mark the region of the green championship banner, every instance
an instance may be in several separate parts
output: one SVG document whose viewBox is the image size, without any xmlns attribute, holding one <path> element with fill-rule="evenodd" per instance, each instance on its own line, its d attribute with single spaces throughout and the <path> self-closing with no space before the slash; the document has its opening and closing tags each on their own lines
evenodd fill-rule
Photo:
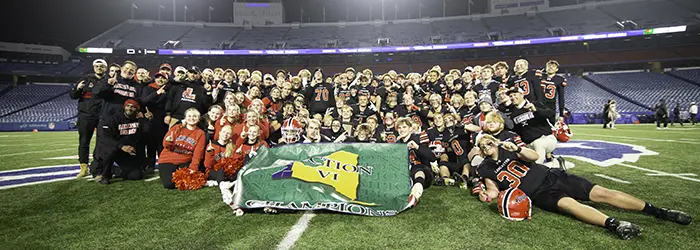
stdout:
<svg viewBox="0 0 700 250">
<path fill-rule="evenodd" d="M 268 149 L 262 146 L 257 153 L 238 173 L 238 180 L 234 190 L 234 204 L 243 209 L 271 207 L 272 208 L 296 210 L 325 210 L 367 216 L 393 216 L 415 204 L 409 201 L 411 182 L 409 176 L 408 150 L 404 144 L 327 144 L 298 144 Z"/>
</svg>

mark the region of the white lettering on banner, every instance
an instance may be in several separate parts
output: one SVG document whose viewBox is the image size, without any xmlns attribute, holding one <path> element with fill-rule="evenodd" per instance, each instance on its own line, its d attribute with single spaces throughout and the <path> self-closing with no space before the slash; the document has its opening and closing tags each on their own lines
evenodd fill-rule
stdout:
<svg viewBox="0 0 700 250">
<path fill-rule="evenodd" d="M 334 49 L 324 49 L 323 48 L 322 53 L 336 53 L 336 50 Z"/>
<path fill-rule="evenodd" d="M 371 52 L 373 51 L 369 48 L 359 48 L 361 49 L 357 49 L 357 52 L 363 53 L 364 52 Z"/>
<path fill-rule="evenodd" d="M 396 47 L 395 50 L 398 51 L 408 51 L 412 48 L 408 47 Z"/>
<path fill-rule="evenodd" d="M 574 41 L 579 39 L 579 36 L 569 36 L 565 37 L 560 37 L 559 41 Z"/>
<path fill-rule="evenodd" d="M 487 42 L 484 42 L 480 43 L 474 43 L 473 46 L 476 47 L 484 47 L 489 46 L 489 43 Z"/>
<path fill-rule="evenodd" d="M 517 40 L 519 41 L 515 41 L 514 44 L 518 45 L 525 44 L 530 44 L 531 42 L 531 40 Z"/>
<path fill-rule="evenodd" d="M 514 43 L 514 41 L 495 41 L 497 42 L 492 42 L 494 46 L 498 46 L 513 45 Z"/>
<path fill-rule="evenodd" d="M 251 50 L 247 52 L 250 54 L 263 54 L 264 52 L 265 51 L 255 50 Z"/>
<path fill-rule="evenodd" d="M 129 92 L 124 90 L 118 89 L 114 89 L 114 91 L 113 93 L 123 96 L 132 98 L 136 95 L 132 92 Z"/>
<path fill-rule="evenodd" d="M 608 38 L 627 37 L 627 33 L 622 32 L 620 33 L 612 33 L 607 35 Z"/>
</svg>

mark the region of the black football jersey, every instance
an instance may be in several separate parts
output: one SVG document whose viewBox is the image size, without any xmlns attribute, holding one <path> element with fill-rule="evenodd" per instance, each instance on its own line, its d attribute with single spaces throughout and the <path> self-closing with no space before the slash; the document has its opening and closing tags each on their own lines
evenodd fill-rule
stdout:
<svg viewBox="0 0 700 250">
<path fill-rule="evenodd" d="M 547 75 L 542 77 L 541 86 L 543 90 L 544 98 L 544 103 L 548 108 L 557 111 L 557 103 L 559 107 L 559 115 L 563 117 L 564 105 L 565 101 L 564 96 L 564 88 L 567 83 L 565 77 L 558 75 L 554 75 L 552 78 Z"/>
<path fill-rule="evenodd" d="M 530 100 L 532 103 L 537 101 L 542 102 L 544 97 L 543 96 L 543 92 L 541 86 L 537 83 L 540 83 L 542 74 L 540 70 L 536 71 L 530 70 L 519 76 L 515 74 L 511 75 L 508 80 L 507 86 L 508 88 L 515 87 L 522 89 L 526 99 Z"/>
<path fill-rule="evenodd" d="M 473 87 L 473 92 L 474 90 L 477 94 L 478 99 L 480 99 L 484 97 L 485 96 L 489 97 L 495 104 L 497 96 L 497 92 L 499 88 L 499 83 L 493 80 L 490 80 L 485 87 L 483 83 L 477 84 Z"/>
<path fill-rule="evenodd" d="M 480 165 L 476 167 L 476 172 L 480 177 L 490 179 L 496 183 L 499 190 L 504 190 L 510 188 L 519 188 L 529 196 L 532 196 L 546 178 L 549 168 L 543 165 L 523 161 L 519 160 L 515 152 L 511 152 L 499 147 L 499 156 L 497 161 L 490 158 L 484 159 Z"/>
<path fill-rule="evenodd" d="M 467 154 L 468 156 L 468 151 L 472 149 L 471 132 L 466 130 L 465 130 L 463 125 L 457 125 L 455 126 L 446 128 L 444 132 L 445 141 L 447 142 L 446 148 L 446 152 L 449 158 L 449 162 L 456 162 L 462 164 L 466 164 L 468 161 Z"/>
</svg>

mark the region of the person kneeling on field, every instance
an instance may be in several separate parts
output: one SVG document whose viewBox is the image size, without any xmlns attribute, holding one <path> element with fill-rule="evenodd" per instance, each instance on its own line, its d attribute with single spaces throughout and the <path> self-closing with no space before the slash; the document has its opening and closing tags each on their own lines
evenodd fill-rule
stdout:
<svg viewBox="0 0 700 250">
<path fill-rule="evenodd" d="M 168 189 L 174 189 L 175 185 L 173 182 L 173 173 L 180 168 L 188 167 L 193 171 L 199 171 L 199 165 L 203 158 L 206 144 L 206 135 L 198 126 L 200 119 L 200 112 L 195 108 L 189 108 L 185 113 L 185 117 L 183 123 L 174 125 L 167 133 L 163 143 L 164 149 L 159 158 L 159 174 L 164 187 Z"/>
<path fill-rule="evenodd" d="M 420 199 L 424 190 L 431 186 L 434 181 L 434 175 L 430 165 L 436 166 L 437 159 L 428 146 L 429 139 L 425 133 L 414 133 L 412 126 L 413 124 L 410 118 L 403 117 L 397 120 L 396 125 L 398 135 L 396 139 L 396 143 L 406 143 L 409 150 L 410 178 L 413 184 L 411 191 L 411 194 L 416 201 Z"/>
<path fill-rule="evenodd" d="M 142 141 L 148 131 L 148 121 L 139 111 L 140 105 L 136 100 L 130 99 L 124 102 L 123 113 L 118 113 L 108 117 L 102 124 L 101 130 L 102 139 L 101 137 L 95 149 L 95 158 L 92 163 L 91 168 L 92 175 L 102 184 L 110 184 L 110 180 L 114 175 L 129 180 L 138 180 L 143 178 L 143 174 L 142 170 L 146 164 L 146 160 L 144 148 L 145 141 Z M 112 166 L 115 161 L 119 167 Z"/>
<path fill-rule="evenodd" d="M 608 216 L 593 207 L 579 203 L 579 201 L 589 201 L 605 203 L 622 209 L 640 211 L 664 220 L 672 221 L 686 226 L 692 222 L 692 217 L 684 212 L 656 207 L 649 203 L 622 192 L 605 188 L 599 185 L 594 184 L 582 177 L 571 174 L 560 169 L 551 169 L 534 161 L 538 159 L 538 154 L 534 150 L 518 146 L 512 142 L 503 142 L 490 135 L 484 135 L 479 141 L 478 145 L 481 150 L 484 160 L 476 169 L 477 174 L 485 179 L 486 189 L 479 192 L 479 199 L 484 202 L 488 202 L 498 197 L 500 191 L 510 188 L 520 188 L 531 200 L 534 205 L 551 212 L 558 212 L 571 215 L 584 222 L 606 228 L 614 233 L 619 237 L 626 240 L 641 234 L 641 228 L 637 225 Z"/>
</svg>

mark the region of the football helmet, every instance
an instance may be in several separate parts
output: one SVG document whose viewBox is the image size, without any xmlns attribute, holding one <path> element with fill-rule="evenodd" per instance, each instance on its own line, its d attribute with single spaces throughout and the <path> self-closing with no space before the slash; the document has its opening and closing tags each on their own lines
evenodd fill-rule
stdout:
<svg viewBox="0 0 700 250">
<path fill-rule="evenodd" d="M 301 137 L 301 135 L 303 128 L 301 124 L 297 118 L 290 118 L 286 120 L 285 120 L 281 128 L 281 132 L 285 142 L 288 143 L 295 143 L 299 141 Z"/>
<path fill-rule="evenodd" d="M 509 220 L 517 221 L 521 221 L 527 219 L 531 219 L 531 213 L 532 209 L 531 200 L 523 191 L 517 188 L 510 188 L 501 192 L 498 197 L 498 209 L 501 216 Z"/>
<path fill-rule="evenodd" d="M 573 135 L 568 125 L 562 120 L 559 120 L 555 125 L 552 130 L 553 135 L 557 138 L 558 141 L 563 142 L 568 142 L 572 135 Z"/>
</svg>

